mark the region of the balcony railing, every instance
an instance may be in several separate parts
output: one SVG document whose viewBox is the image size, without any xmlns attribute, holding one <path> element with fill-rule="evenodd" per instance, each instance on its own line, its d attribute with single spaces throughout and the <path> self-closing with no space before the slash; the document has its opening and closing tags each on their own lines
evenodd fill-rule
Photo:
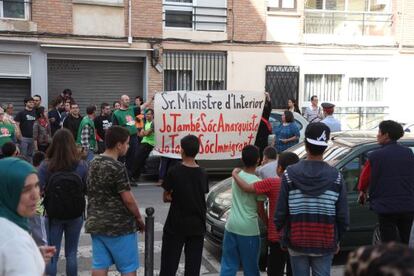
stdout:
<svg viewBox="0 0 414 276">
<path fill-rule="evenodd" d="M 0 19 L 11 19 L 26 20 L 30 20 L 31 16 L 31 4 L 32 4 L 30 0 L 0 0 Z"/>
<path fill-rule="evenodd" d="M 304 33 L 309 34 L 344 35 L 355 36 L 392 36 L 392 31 L 393 15 L 388 13 L 368 12 L 353 12 L 318 10 L 305 10 Z"/>
</svg>

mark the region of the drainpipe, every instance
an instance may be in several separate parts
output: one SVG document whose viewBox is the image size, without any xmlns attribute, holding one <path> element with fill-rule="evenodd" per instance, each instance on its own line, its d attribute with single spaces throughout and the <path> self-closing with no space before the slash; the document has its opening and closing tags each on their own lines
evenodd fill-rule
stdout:
<svg viewBox="0 0 414 276">
<path fill-rule="evenodd" d="M 404 0 L 402 0 L 402 4 L 401 17 L 402 15 L 401 26 L 400 24 L 401 28 L 400 38 L 399 47 L 399 52 L 401 52 L 403 47 L 404 32 L 405 16 L 405 7 L 406 1 Z"/>
<path fill-rule="evenodd" d="M 133 40 L 132 35 L 132 7 L 131 0 L 129 0 L 128 3 L 128 43 L 131 44 L 132 44 Z"/>
</svg>

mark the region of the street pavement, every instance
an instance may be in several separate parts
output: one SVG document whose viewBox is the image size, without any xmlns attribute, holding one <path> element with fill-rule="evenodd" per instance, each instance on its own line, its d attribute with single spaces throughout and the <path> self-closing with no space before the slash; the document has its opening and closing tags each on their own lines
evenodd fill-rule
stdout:
<svg viewBox="0 0 414 276">
<path fill-rule="evenodd" d="M 158 275 L 160 266 L 163 223 L 164 223 L 168 213 L 169 205 L 162 202 L 162 188 L 158 187 L 154 181 L 146 181 L 143 183 L 139 183 L 139 187 L 133 187 L 133 192 L 139 204 L 141 214 L 145 215 L 145 208 L 152 207 L 155 209 L 154 236 L 154 275 Z M 91 240 L 89 234 L 84 233 L 84 229 L 82 229 L 78 251 L 78 267 L 79 275 L 91 275 L 91 261 L 92 255 Z M 219 275 L 220 267 L 220 252 L 206 241 L 204 247 L 202 265 L 200 274 L 205 276 L 210 275 Z M 137 275 L 144 275 L 144 234 L 139 234 L 139 240 L 140 268 Z M 330 274 L 336 276 L 343 275 L 343 263 L 345 258 L 341 257 L 338 265 L 335 264 Z M 64 247 L 62 242 L 62 246 L 58 268 L 59 275 L 65 275 Z M 184 252 L 181 259 L 177 275 L 184 275 Z M 116 272 L 115 267 L 111 267 L 109 275 L 121 275 Z M 241 271 L 236 275 L 244 275 Z M 218 181 L 210 181 L 213 184 Z M 266 276 L 266 273 L 261 274 Z"/>
</svg>

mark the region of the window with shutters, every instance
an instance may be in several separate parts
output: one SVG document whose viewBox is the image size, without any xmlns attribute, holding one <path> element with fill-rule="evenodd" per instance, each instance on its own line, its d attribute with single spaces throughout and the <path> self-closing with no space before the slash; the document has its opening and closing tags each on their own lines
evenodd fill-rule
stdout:
<svg viewBox="0 0 414 276">
<path fill-rule="evenodd" d="M 227 59 L 226 53 L 220 52 L 203 52 L 175 51 L 167 52 L 164 53 L 164 91 L 189 90 L 226 90 L 226 81 Z"/>
<path fill-rule="evenodd" d="M 11 19 L 16 19 L 29 20 L 30 18 L 30 9 L 31 1 L 27 0 L 0 0 L 0 18 Z"/>
<path fill-rule="evenodd" d="M 227 23 L 227 0 L 164 0 L 163 5 L 163 15 L 164 27 L 169 28 L 180 28 L 189 29 L 197 31 L 206 31 L 225 32 Z"/>
</svg>

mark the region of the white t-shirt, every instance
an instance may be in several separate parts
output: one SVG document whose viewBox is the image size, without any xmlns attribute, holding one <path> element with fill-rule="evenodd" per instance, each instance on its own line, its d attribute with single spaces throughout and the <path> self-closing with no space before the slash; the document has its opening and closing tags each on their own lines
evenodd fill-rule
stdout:
<svg viewBox="0 0 414 276">
<path fill-rule="evenodd" d="M 272 161 L 256 169 L 256 175 L 260 177 L 261 179 L 272 178 L 278 178 L 276 170 L 278 165 L 278 160 L 274 160 L 276 161 Z"/>
<path fill-rule="evenodd" d="M 40 276 L 44 274 L 45 267 L 45 263 L 39 249 L 32 238 L 29 233 L 20 228 L 19 226 L 8 220 L 0 217 L 0 276 Z"/>
</svg>

